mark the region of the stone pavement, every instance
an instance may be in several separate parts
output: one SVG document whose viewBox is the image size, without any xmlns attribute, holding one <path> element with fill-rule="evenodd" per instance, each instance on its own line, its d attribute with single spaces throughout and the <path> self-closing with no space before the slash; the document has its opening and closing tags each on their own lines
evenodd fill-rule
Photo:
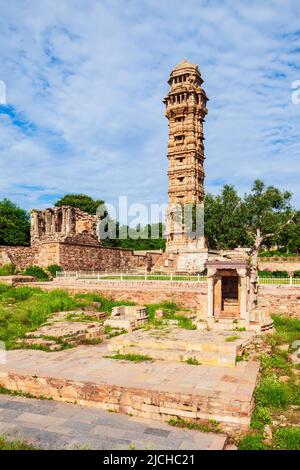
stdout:
<svg viewBox="0 0 300 470">
<path fill-rule="evenodd" d="M 4 434 L 11 438 L 21 438 L 43 449 L 86 449 L 105 450 L 128 449 L 167 450 L 171 449 L 198 450 L 221 450 L 225 448 L 226 438 L 223 434 L 206 433 L 175 428 L 163 423 L 143 419 L 109 412 L 97 409 L 86 408 L 79 405 L 74 405 L 45 400 L 40 400 L 0 395 L 0 435 Z"/>
<path fill-rule="evenodd" d="M 113 410 L 147 418 L 166 420 L 175 416 L 206 421 L 212 419 L 221 422 L 224 430 L 235 428 L 248 428 L 253 407 L 253 393 L 257 378 L 259 367 L 257 362 L 240 362 L 234 367 L 201 365 L 197 366 L 171 362 L 151 362 L 135 363 L 104 358 L 108 354 L 105 343 L 97 346 L 82 346 L 72 349 L 51 353 L 35 350 L 19 350 L 7 351 L 7 365 L 0 367 L 0 385 L 9 389 L 27 392 L 37 397 L 42 396 L 62 401 L 74 402 L 84 405 Z"/>
</svg>

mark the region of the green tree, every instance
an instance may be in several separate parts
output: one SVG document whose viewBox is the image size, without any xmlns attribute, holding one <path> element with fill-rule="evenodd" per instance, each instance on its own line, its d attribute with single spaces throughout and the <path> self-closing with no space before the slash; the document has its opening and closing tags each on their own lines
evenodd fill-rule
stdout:
<svg viewBox="0 0 300 470">
<path fill-rule="evenodd" d="M 266 186 L 262 180 L 256 180 L 253 185 L 251 192 L 245 196 L 243 204 L 243 218 L 245 221 L 245 229 L 251 243 L 252 249 L 252 264 L 255 276 L 257 275 L 258 265 L 258 258 L 261 247 L 269 243 L 273 244 L 278 242 L 283 231 L 291 224 L 292 224 L 296 214 L 291 205 L 291 193 L 287 191 L 281 191 L 273 186 Z"/>
<path fill-rule="evenodd" d="M 67 194 L 54 203 L 56 207 L 60 207 L 64 205 L 68 205 L 79 209 L 92 215 L 96 214 L 98 207 L 104 205 L 104 201 L 95 199 L 87 195 L 83 194 Z"/>
<path fill-rule="evenodd" d="M 244 225 L 244 217 L 243 202 L 238 195 L 236 190 L 233 186 L 225 185 L 222 190 L 220 195 L 214 196 L 208 193 L 205 198 L 205 234 L 208 239 L 210 248 L 217 249 L 232 249 L 238 246 L 246 246 L 249 241 Z"/>
<path fill-rule="evenodd" d="M 282 232 L 278 241 L 278 245 L 280 246 L 281 250 L 287 253 L 300 254 L 300 211 L 297 211 L 294 216 L 293 223 L 289 224 L 283 228 Z"/>
<path fill-rule="evenodd" d="M 0 201 L 0 245 L 25 245 L 23 246 L 29 245 L 30 241 L 30 229 L 29 214 L 24 210 L 20 208 L 15 204 L 7 199 L 3 199 L 5 200 Z"/>
</svg>

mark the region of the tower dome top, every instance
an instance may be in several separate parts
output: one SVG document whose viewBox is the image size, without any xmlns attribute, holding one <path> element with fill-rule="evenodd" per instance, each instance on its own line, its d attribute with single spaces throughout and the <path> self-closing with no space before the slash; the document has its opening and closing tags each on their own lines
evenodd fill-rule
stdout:
<svg viewBox="0 0 300 470">
<path fill-rule="evenodd" d="M 172 70 L 175 71 L 185 69 L 187 68 L 198 69 L 198 65 L 190 63 L 187 59 L 183 59 L 180 63 L 176 65 L 176 67 Z"/>
<path fill-rule="evenodd" d="M 203 83 L 198 65 L 190 63 L 187 59 L 185 59 L 175 66 L 175 67 L 171 72 L 169 82 L 169 84 L 173 77 L 176 77 L 182 75 L 195 75 L 199 77 L 200 83 L 200 84 Z"/>
</svg>

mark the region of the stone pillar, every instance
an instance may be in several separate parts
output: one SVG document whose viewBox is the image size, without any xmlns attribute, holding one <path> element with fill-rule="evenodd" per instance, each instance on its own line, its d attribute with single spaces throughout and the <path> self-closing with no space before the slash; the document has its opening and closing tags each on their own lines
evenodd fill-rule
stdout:
<svg viewBox="0 0 300 470">
<path fill-rule="evenodd" d="M 216 273 L 216 270 L 208 270 L 207 279 L 208 292 L 207 293 L 207 316 L 208 320 L 209 320 L 213 319 L 214 315 L 214 277 Z"/>
</svg>

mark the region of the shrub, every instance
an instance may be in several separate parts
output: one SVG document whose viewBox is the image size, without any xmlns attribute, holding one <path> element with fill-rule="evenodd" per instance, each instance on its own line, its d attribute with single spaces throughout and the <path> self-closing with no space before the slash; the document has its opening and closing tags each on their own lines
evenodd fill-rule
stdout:
<svg viewBox="0 0 300 470">
<path fill-rule="evenodd" d="M 280 278 L 287 278 L 289 277 L 289 273 L 286 271 L 269 271 L 265 270 L 263 271 L 258 271 L 258 273 L 259 277 L 264 278 L 273 278 L 271 277 Z"/>
<path fill-rule="evenodd" d="M 57 265 L 51 265 L 47 267 L 47 270 L 53 278 L 55 277 L 57 272 L 61 272 L 63 268 L 61 266 Z"/>
<path fill-rule="evenodd" d="M 13 275 L 15 272 L 15 266 L 12 264 L 7 264 L 0 266 L 0 276 L 6 276 Z"/>
<path fill-rule="evenodd" d="M 298 270 L 299 271 L 294 271 L 293 277 L 298 278 L 300 278 L 300 271 Z"/>
<path fill-rule="evenodd" d="M 42 281 L 47 280 L 49 279 L 48 275 L 41 267 L 37 266 L 30 266 L 25 269 L 24 274 L 27 275 L 33 276 L 38 280 Z"/>
</svg>

